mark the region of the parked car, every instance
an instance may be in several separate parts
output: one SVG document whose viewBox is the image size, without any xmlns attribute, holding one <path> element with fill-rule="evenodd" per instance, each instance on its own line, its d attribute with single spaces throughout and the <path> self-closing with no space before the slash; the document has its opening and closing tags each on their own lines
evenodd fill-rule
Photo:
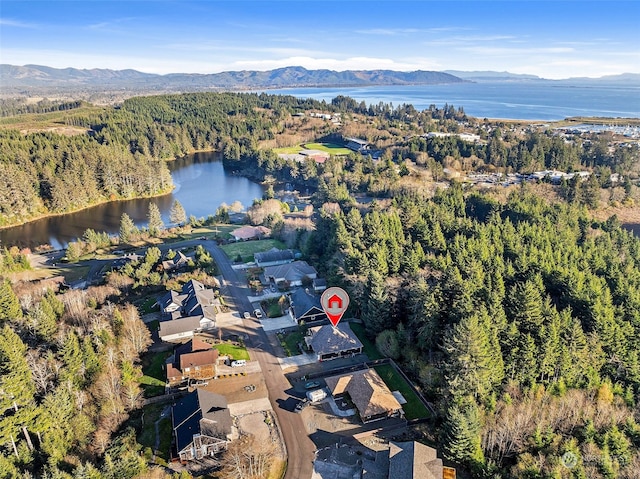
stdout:
<svg viewBox="0 0 640 479">
<path fill-rule="evenodd" d="M 246 311 L 243 313 L 243 317 L 246 319 L 250 319 L 251 317 L 251 316 L 250 312 Z"/>
<path fill-rule="evenodd" d="M 231 367 L 238 367 L 245 366 L 246 364 L 246 360 L 235 360 L 231 362 Z"/>
<path fill-rule="evenodd" d="M 255 317 L 259 319 L 263 317 L 262 311 L 259 309 L 255 309 L 254 312 Z"/>
<path fill-rule="evenodd" d="M 310 381 L 306 383 L 305 384 L 305 389 L 312 389 L 317 388 L 320 386 L 320 382 L 318 381 Z"/>
<path fill-rule="evenodd" d="M 295 407 L 295 412 L 300 412 L 310 404 L 310 402 L 307 398 L 303 398 L 305 399 L 300 400 Z"/>
</svg>

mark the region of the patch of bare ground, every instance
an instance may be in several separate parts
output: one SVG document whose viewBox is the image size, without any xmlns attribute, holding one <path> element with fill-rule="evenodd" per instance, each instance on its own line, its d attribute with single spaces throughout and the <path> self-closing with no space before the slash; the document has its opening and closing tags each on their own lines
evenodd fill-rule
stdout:
<svg viewBox="0 0 640 479">
<path fill-rule="evenodd" d="M 237 403 L 260 398 L 268 397 L 265 381 L 261 373 L 251 373 L 244 376 L 237 376 L 225 377 L 209 381 L 207 386 L 203 386 L 205 390 L 225 396 L 229 404 Z M 244 388 L 254 384 L 256 390 L 250 391 Z"/>
<path fill-rule="evenodd" d="M 603 221 L 615 215 L 622 224 L 640 224 L 640 206 L 634 205 L 623 205 L 615 206 L 609 205 L 594 211 L 594 217 L 599 220 Z"/>
<path fill-rule="evenodd" d="M 55 127 L 37 128 L 32 128 L 20 129 L 21 133 L 26 135 L 28 134 L 42 132 L 51 132 L 62 135 L 67 136 L 73 136 L 87 134 L 90 130 L 85 128 L 81 128 L 69 126 L 53 126 Z"/>
</svg>

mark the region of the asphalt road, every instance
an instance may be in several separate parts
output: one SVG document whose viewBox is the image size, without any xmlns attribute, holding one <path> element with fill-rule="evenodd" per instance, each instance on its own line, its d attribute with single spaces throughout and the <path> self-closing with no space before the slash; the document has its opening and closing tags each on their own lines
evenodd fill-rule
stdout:
<svg viewBox="0 0 640 479">
<path fill-rule="evenodd" d="M 283 373 L 266 334 L 257 320 L 252 318 L 243 320 L 245 332 L 247 336 L 246 344 L 252 358 L 258 361 L 261 367 L 267 388 L 271 404 L 277 417 L 287 450 L 287 467 L 285 479 L 309 479 L 312 474 L 312 463 L 314 456 L 315 446 L 306 432 L 301 416 L 283 407 L 283 405 L 292 403 L 290 396 L 285 392 L 293 389 L 291 385 Z M 252 311 L 253 307 L 247 298 L 250 292 L 246 282 L 240 278 L 223 251 L 212 241 L 202 241 L 203 246 L 208 250 L 218 266 L 220 274 L 224 277 L 226 290 L 233 299 L 236 308 L 241 314 L 245 311 Z"/>
</svg>

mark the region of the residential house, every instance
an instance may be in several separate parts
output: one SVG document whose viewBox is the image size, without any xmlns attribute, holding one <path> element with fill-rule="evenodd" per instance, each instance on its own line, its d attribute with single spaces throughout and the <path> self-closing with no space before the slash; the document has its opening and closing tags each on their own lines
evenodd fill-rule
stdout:
<svg viewBox="0 0 640 479">
<path fill-rule="evenodd" d="M 358 371 L 326 378 L 325 381 L 332 395 L 338 398 L 348 395 L 355 406 L 363 423 L 367 423 L 392 417 L 403 417 L 402 407 L 398 400 L 389 389 L 377 372 L 372 368 Z"/>
<path fill-rule="evenodd" d="M 216 327 L 216 307 L 220 302 L 215 296 L 214 290 L 205 286 L 199 281 L 193 279 L 184 284 L 180 292 L 170 290 L 157 300 L 161 310 L 160 339 L 170 341 L 186 337 L 193 336 L 193 331 L 200 330 L 209 330 Z M 189 335 L 188 327 L 196 325 Z M 172 339 L 166 339 L 169 335 Z"/>
<path fill-rule="evenodd" d="M 329 325 L 319 326 L 309 329 L 308 334 L 305 338 L 305 342 L 310 349 L 315 352 L 319 361 L 323 361 L 360 354 L 363 350 L 363 345 L 351 329 L 349 323 L 339 323 L 336 327 Z"/>
<path fill-rule="evenodd" d="M 304 280 L 312 280 L 317 278 L 317 271 L 305 261 L 294 261 L 294 262 L 286 264 L 268 267 L 264 269 L 264 275 L 267 281 L 274 285 L 288 285 L 289 287 L 302 286 Z"/>
<path fill-rule="evenodd" d="M 162 265 L 163 270 L 167 272 L 180 269 L 186 267 L 188 263 L 188 259 L 181 251 L 175 252 L 174 258 L 163 260 Z"/>
<path fill-rule="evenodd" d="M 319 297 L 307 288 L 298 288 L 288 294 L 290 304 L 289 315 L 299 324 L 303 322 L 306 323 L 324 320 L 328 319 L 321 305 Z"/>
<path fill-rule="evenodd" d="M 235 436 L 232 420 L 227 404 L 226 397 L 200 389 L 197 389 L 191 393 L 181 398 L 172 408 L 172 426 L 177 452 L 181 461 L 197 460 L 208 456 L 212 456 L 226 448 L 228 442 L 232 440 Z"/>
<path fill-rule="evenodd" d="M 171 342 L 178 342 L 187 338 L 193 337 L 195 333 L 201 330 L 200 319 L 195 316 L 190 317 L 180 318 L 168 321 L 160 322 L 159 327 L 159 336 L 162 341 Z"/>
<path fill-rule="evenodd" d="M 415 441 L 399 442 L 390 441 L 389 458 L 389 479 L 456 479 L 455 469 L 443 466 L 443 461 L 437 457 L 437 450 Z"/>
<path fill-rule="evenodd" d="M 322 278 L 317 278 L 313 280 L 313 287 L 314 291 L 319 292 L 321 292 L 327 289 L 327 284 L 326 279 Z"/>
<path fill-rule="evenodd" d="M 389 449 L 373 449 L 357 444 L 337 444 L 317 450 L 314 462 L 313 478 L 318 479 L 354 478 L 389 479 L 456 479 L 456 473 L 455 469 L 443 466 L 442 460 L 437 458 L 437 450 L 419 443 L 411 441 L 403 442 L 389 441 Z M 358 457 L 357 462 L 349 459 L 353 457 Z"/>
<path fill-rule="evenodd" d="M 234 237 L 235 241 L 244 241 L 258 239 L 260 239 L 271 236 L 271 229 L 263 226 L 254 226 L 246 225 L 232 231 L 230 234 Z"/>
<path fill-rule="evenodd" d="M 295 260 L 295 253 L 292 249 L 281 250 L 277 248 L 273 248 L 267 251 L 255 253 L 254 256 L 255 262 L 258 267 L 263 267 L 273 266 L 290 263 Z"/>
<path fill-rule="evenodd" d="M 173 355 L 168 358 L 166 362 L 166 371 L 167 383 L 169 387 L 174 387 L 193 380 L 204 380 L 216 377 L 216 367 L 219 354 L 218 350 L 213 348 L 212 345 L 197 338 L 193 339 L 177 347 Z"/>
</svg>

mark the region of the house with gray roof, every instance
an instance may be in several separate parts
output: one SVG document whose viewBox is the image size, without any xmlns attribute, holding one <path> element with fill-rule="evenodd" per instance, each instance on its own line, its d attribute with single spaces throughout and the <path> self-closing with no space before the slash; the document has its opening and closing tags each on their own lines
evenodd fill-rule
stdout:
<svg viewBox="0 0 640 479">
<path fill-rule="evenodd" d="M 161 309 L 160 336 L 161 340 L 170 341 L 186 337 L 193 336 L 193 330 L 209 330 L 216 327 L 216 307 L 220 302 L 215 296 L 214 290 L 205 286 L 199 281 L 193 279 L 184 284 L 180 292 L 169 291 L 159 298 L 157 302 Z M 193 318 L 197 318 L 197 326 L 189 333 L 184 328 L 196 323 Z M 169 337 L 173 339 L 164 339 Z"/>
<path fill-rule="evenodd" d="M 228 442 L 232 440 L 235 436 L 232 419 L 224 396 L 200 389 L 196 389 L 191 393 L 181 398 L 172 408 L 172 427 L 177 451 L 181 461 L 197 460 L 208 456 L 212 456 L 226 448 Z"/>
<path fill-rule="evenodd" d="M 389 444 L 390 448 L 389 453 L 389 478 L 398 479 L 443 479 L 444 473 L 443 461 L 437 457 L 437 450 L 415 441 L 399 442 L 395 442 L 391 441 Z"/>
<path fill-rule="evenodd" d="M 264 275 L 267 281 L 274 285 L 288 285 L 289 287 L 302 286 L 303 280 L 307 279 L 311 282 L 312 280 L 317 278 L 317 271 L 305 261 L 295 261 L 290 263 L 274 266 L 264 268 Z"/>
<path fill-rule="evenodd" d="M 254 256 L 255 262 L 257 266 L 262 268 L 290 263 L 295 260 L 295 252 L 290 249 L 281 250 L 277 248 L 273 248 L 267 251 L 255 253 Z"/>
<path fill-rule="evenodd" d="M 159 336 L 162 341 L 171 342 L 178 342 L 187 338 L 193 337 L 195 332 L 201 331 L 200 318 L 196 316 L 189 317 L 183 317 L 167 321 L 159 322 Z"/>
<path fill-rule="evenodd" d="M 294 290 L 288 295 L 290 304 L 289 313 L 292 318 L 299 324 L 303 322 L 306 323 L 324 320 L 328 319 L 321 305 L 319 296 L 314 291 L 307 288 L 299 288 Z"/>
<path fill-rule="evenodd" d="M 308 347 L 316 353 L 319 362 L 362 353 L 363 345 L 351 329 L 349 323 L 339 323 L 336 327 L 329 325 L 319 326 L 309 329 L 305 341 Z"/>
</svg>

